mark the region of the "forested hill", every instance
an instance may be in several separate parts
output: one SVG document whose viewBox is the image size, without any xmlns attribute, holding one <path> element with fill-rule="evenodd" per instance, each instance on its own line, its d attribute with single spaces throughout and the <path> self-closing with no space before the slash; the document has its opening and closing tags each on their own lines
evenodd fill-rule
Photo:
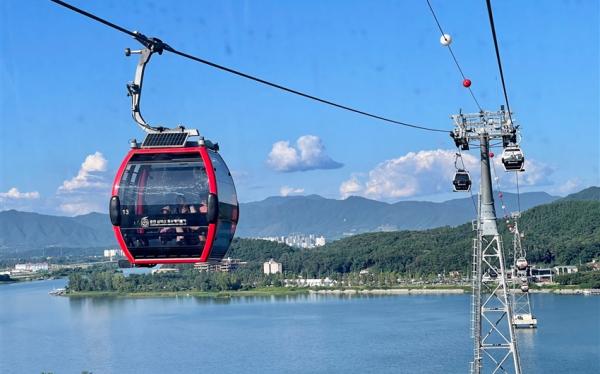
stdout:
<svg viewBox="0 0 600 374">
<path fill-rule="evenodd" d="M 110 222 L 107 215 L 98 213 L 92 213 L 75 217 L 54 216 L 28 212 L 22 212 L 14 210 L 0 211 L 0 254 L 4 249 L 17 250 L 37 249 L 47 247 L 94 247 L 112 245 L 116 244 Z"/>
<path fill-rule="evenodd" d="M 446 227 L 422 231 L 410 231 L 369 233 L 354 236 L 333 242 L 319 249 L 301 250 L 269 242 L 246 239 L 236 239 L 228 255 L 234 257 L 249 261 L 251 266 L 257 266 L 264 261 L 273 258 L 283 263 L 284 269 L 295 273 L 316 276 L 337 272 L 357 271 L 369 268 L 376 270 L 432 274 L 456 270 L 464 274 L 469 268 L 471 259 L 472 241 L 474 234 L 469 223 L 454 228 Z M 536 207 L 524 213 L 519 223 L 520 230 L 524 233 L 523 244 L 527 249 L 529 262 L 550 265 L 555 264 L 578 264 L 600 256 L 600 201 L 574 201 L 566 200 Z M 512 245 L 512 239 L 502 222 L 501 227 L 506 247 Z"/>
<path fill-rule="evenodd" d="M 571 194 L 562 199 L 563 200 L 587 200 L 600 201 L 600 187 L 593 186 L 588 188 L 587 188 L 576 193 Z"/>
</svg>

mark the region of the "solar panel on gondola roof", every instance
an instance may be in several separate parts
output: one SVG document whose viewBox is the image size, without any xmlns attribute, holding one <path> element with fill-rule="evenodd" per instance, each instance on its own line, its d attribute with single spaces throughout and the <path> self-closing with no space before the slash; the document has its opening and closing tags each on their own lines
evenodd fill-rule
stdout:
<svg viewBox="0 0 600 374">
<path fill-rule="evenodd" d="M 188 134 L 183 132 L 179 133 L 153 133 L 147 134 L 142 145 L 143 148 L 175 147 L 181 147 L 185 146 L 187 140 Z"/>
</svg>

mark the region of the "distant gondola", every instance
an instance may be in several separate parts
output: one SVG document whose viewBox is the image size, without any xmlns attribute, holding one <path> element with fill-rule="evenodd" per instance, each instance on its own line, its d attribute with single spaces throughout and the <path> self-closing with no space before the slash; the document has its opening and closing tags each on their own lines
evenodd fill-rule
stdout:
<svg viewBox="0 0 600 374">
<path fill-rule="evenodd" d="M 511 144 L 504 149 L 502 155 L 502 162 L 506 171 L 524 171 L 524 163 L 525 161 L 523 153 L 518 145 Z"/>
<path fill-rule="evenodd" d="M 454 188 L 452 189 L 456 192 L 466 192 L 470 191 L 472 183 L 470 176 L 468 172 L 462 169 L 458 169 L 454 176 L 453 183 Z"/>
</svg>

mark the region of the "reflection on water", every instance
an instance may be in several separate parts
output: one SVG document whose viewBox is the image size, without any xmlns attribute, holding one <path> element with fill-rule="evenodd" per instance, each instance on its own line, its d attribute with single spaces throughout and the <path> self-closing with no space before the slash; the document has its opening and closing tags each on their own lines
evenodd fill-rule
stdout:
<svg viewBox="0 0 600 374">
<path fill-rule="evenodd" d="M 518 342 L 520 348 L 524 348 L 533 349 L 536 341 L 537 328 L 531 329 L 516 329 Z"/>
<path fill-rule="evenodd" d="M 328 295 L 311 294 L 209 298 L 204 297 L 134 298 L 107 297 L 87 298 L 52 297 L 47 294 L 51 289 L 64 286 L 64 281 L 46 281 L 0 286 L 0 373 L 65 372 L 130 373 L 198 372 L 209 373 L 344 373 L 348 372 L 409 373 L 465 372 L 472 353 L 468 295 L 416 295 L 412 296 Z M 600 349 L 600 297 L 571 297 L 548 295 L 532 295 L 535 313 L 540 325 L 538 330 L 521 329 L 516 333 L 524 373 L 599 372 L 597 357 Z"/>
</svg>

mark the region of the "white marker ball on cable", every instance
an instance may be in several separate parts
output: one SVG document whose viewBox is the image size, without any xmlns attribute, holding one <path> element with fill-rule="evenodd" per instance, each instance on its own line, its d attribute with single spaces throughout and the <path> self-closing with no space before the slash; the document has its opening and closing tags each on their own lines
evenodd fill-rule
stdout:
<svg viewBox="0 0 600 374">
<path fill-rule="evenodd" d="M 440 43 L 444 46 L 446 46 L 450 45 L 452 41 L 452 37 L 448 34 L 443 34 L 440 38 Z"/>
</svg>

